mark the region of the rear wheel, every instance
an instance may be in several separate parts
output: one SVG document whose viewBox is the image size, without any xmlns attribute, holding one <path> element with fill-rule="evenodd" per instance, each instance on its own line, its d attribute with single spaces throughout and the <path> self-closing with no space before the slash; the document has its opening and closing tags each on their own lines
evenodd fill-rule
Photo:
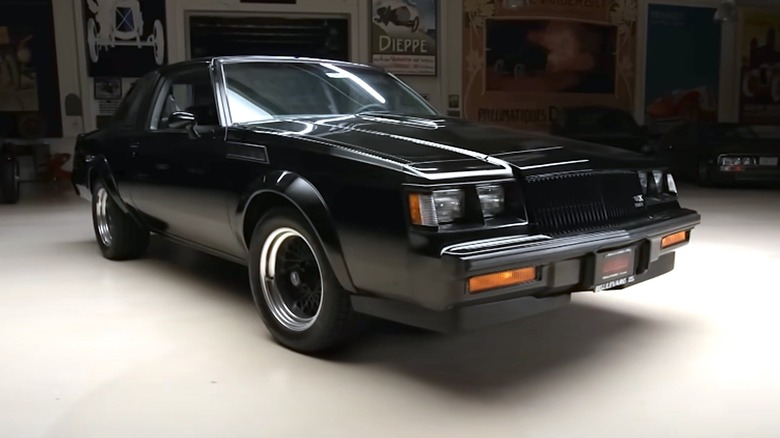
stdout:
<svg viewBox="0 0 780 438">
<path fill-rule="evenodd" d="M 7 204 L 14 204 L 18 202 L 20 195 L 19 172 L 19 165 L 17 159 L 12 155 L 7 157 L 3 157 L 0 166 L 0 201 Z"/>
<path fill-rule="evenodd" d="M 98 181 L 94 184 L 92 202 L 93 225 L 98 244 L 104 257 L 111 260 L 124 260 L 136 258 L 143 254 L 148 245 L 149 239 L 149 231 L 136 222 L 134 218 L 120 209 L 102 182 Z"/>
<path fill-rule="evenodd" d="M 259 312 L 266 326 L 276 340 L 287 348 L 304 353 L 312 353 L 327 350 L 341 345 L 356 332 L 360 317 L 352 309 L 349 294 L 341 288 L 315 235 L 308 224 L 297 211 L 289 208 L 279 208 L 269 212 L 256 225 L 250 244 L 251 253 L 249 271 L 253 297 Z"/>
</svg>

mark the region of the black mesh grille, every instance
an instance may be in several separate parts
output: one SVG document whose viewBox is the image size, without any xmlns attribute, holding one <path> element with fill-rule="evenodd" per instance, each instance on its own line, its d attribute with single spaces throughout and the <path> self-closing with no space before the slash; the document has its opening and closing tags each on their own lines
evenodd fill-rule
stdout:
<svg viewBox="0 0 780 438">
<path fill-rule="evenodd" d="M 641 194 L 641 187 L 636 173 L 627 171 L 591 171 L 587 172 L 527 176 L 526 198 L 529 210 L 542 233 L 549 234 L 559 234 L 605 228 L 642 216 L 645 212 L 643 205 L 637 207 L 635 196 Z"/>
</svg>

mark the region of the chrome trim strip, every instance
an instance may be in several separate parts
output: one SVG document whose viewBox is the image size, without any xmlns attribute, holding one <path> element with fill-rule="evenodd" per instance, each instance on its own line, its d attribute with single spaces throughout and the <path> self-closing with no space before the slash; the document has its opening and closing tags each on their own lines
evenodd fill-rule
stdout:
<svg viewBox="0 0 780 438">
<path fill-rule="evenodd" d="M 549 240 L 552 238 L 546 235 L 534 235 L 532 236 L 521 236 L 505 237 L 486 239 L 456 244 L 448 246 L 442 249 L 440 255 L 470 255 L 482 251 L 499 247 L 531 243 Z"/>
<path fill-rule="evenodd" d="M 527 166 L 520 167 L 521 170 L 530 170 L 534 169 L 550 167 L 566 165 L 571 164 L 576 164 L 590 162 L 586 159 L 579 159 L 581 160 L 576 160 L 560 162 L 550 163 L 537 165 Z"/>
<path fill-rule="evenodd" d="M 217 103 L 218 116 L 220 121 L 221 127 L 225 128 L 232 125 L 232 120 L 230 116 L 229 106 L 227 100 L 226 84 L 224 68 L 220 58 L 215 58 L 212 62 L 210 67 L 211 67 L 212 80 L 214 87 L 215 98 Z"/>
</svg>

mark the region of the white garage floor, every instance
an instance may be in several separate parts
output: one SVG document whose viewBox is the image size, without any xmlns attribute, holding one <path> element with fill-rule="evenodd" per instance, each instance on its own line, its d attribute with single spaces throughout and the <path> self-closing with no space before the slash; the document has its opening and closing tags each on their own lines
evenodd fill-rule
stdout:
<svg viewBox="0 0 780 438">
<path fill-rule="evenodd" d="M 18 206 L 0 206 L 0 436 L 5 437 L 404 437 L 777 437 L 780 432 L 780 221 L 780 191 L 712 190 L 685 188 L 684 203 L 703 212 L 704 222 L 678 256 L 677 269 L 669 275 L 624 291 L 577 295 L 568 308 L 489 330 L 450 337 L 382 323 L 356 347 L 330 360 L 314 359 L 286 351 L 272 342 L 253 309 L 244 268 L 164 242 L 154 241 L 148 258 L 122 264 L 101 259 L 93 239 L 88 205 L 67 191 L 26 193 Z"/>
</svg>

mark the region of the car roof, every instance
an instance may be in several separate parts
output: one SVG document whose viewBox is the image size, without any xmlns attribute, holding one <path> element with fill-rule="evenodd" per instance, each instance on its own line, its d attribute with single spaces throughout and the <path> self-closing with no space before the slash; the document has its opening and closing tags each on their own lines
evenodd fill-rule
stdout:
<svg viewBox="0 0 780 438">
<path fill-rule="evenodd" d="M 172 63 L 162 67 L 158 70 L 163 74 L 171 70 L 179 68 L 188 65 L 207 64 L 217 60 L 227 63 L 254 62 L 279 62 L 315 64 L 323 63 L 327 63 L 343 67 L 357 67 L 383 71 L 384 69 L 371 65 L 339 60 L 304 57 L 282 56 L 246 55 L 241 55 L 239 56 L 221 56 L 203 57 Z"/>
</svg>

